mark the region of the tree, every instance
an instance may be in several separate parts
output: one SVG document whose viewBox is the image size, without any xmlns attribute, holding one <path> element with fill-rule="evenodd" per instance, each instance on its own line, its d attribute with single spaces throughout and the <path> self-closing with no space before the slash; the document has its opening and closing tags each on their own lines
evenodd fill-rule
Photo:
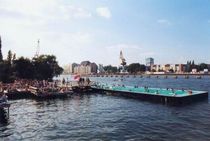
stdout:
<svg viewBox="0 0 210 141">
<path fill-rule="evenodd" d="M 12 58 L 12 62 L 14 62 L 16 59 L 16 53 L 14 53 Z"/>
<path fill-rule="evenodd" d="M 8 51 L 7 60 L 9 64 L 12 64 L 12 54 L 11 50 Z"/>
<path fill-rule="evenodd" d="M 203 71 L 204 69 L 208 69 L 208 65 L 204 63 L 200 63 L 202 64 L 198 65 L 198 69 L 199 71 Z"/>
<path fill-rule="evenodd" d="M 3 61 L 2 50 L 1 51 L 2 46 L 1 39 L 1 35 L 0 38 L 0 62 L 2 62 Z"/>
<path fill-rule="evenodd" d="M 133 63 L 129 65 L 128 66 L 127 71 L 130 73 L 136 73 L 140 71 L 141 65 L 138 63 Z"/>
<path fill-rule="evenodd" d="M 187 61 L 186 70 L 186 72 L 191 72 L 192 70 L 191 61 Z"/>
<path fill-rule="evenodd" d="M 193 67 L 195 64 L 193 59 L 192 64 Z"/>
<path fill-rule="evenodd" d="M 133 73 L 144 72 L 146 71 L 146 66 L 144 65 L 142 65 L 138 63 L 133 63 L 129 65 L 128 64 L 127 70 L 129 73 Z"/>
<path fill-rule="evenodd" d="M 108 73 L 116 73 L 118 71 L 117 67 L 109 65 L 108 66 L 104 66 L 104 71 Z"/>
<path fill-rule="evenodd" d="M 13 82 L 14 78 L 13 78 L 11 66 L 8 62 L 9 61 L 4 61 L 0 62 L 0 81 L 2 81 L 4 83 L 8 83 Z"/>
<path fill-rule="evenodd" d="M 14 68 L 13 66 L 15 76 L 16 78 L 27 79 L 33 79 L 34 77 L 34 66 L 30 59 L 22 57 L 21 57 L 16 60 L 14 60 L 13 64 Z"/>
<path fill-rule="evenodd" d="M 140 65 L 140 72 L 145 72 L 146 70 L 146 66 L 144 65 Z"/>
<path fill-rule="evenodd" d="M 53 77 L 56 76 L 60 75 L 63 71 L 63 69 L 59 66 L 57 60 L 56 62 L 56 57 L 53 55 L 42 55 L 37 58 L 33 58 L 33 62 L 35 70 L 34 69 L 35 73 L 35 78 L 41 80 L 52 80 Z"/>
</svg>

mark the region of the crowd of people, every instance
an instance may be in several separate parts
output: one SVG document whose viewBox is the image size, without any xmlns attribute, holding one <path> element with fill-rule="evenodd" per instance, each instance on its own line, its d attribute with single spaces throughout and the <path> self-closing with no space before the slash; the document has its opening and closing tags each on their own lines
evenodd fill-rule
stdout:
<svg viewBox="0 0 210 141">
<path fill-rule="evenodd" d="M 55 91 L 58 92 L 59 90 L 64 91 L 64 89 L 62 86 L 62 90 L 58 85 L 59 82 L 57 81 L 50 82 L 46 80 L 38 81 L 40 80 L 31 80 L 21 79 L 19 80 L 15 80 L 14 83 L 4 84 L 0 83 L 0 93 L 7 93 L 18 92 L 16 91 L 21 92 L 27 92 L 31 90 L 31 88 L 37 89 L 38 92 L 47 92 L 45 91 L 51 92 Z"/>
<path fill-rule="evenodd" d="M 26 92 L 31 91 L 35 92 L 35 91 L 39 93 L 54 92 L 65 92 L 70 91 L 72 86 L 86 86 L 90 85 L 90 79 L 88 78 L 84 78 L 80 77 L 78 81 L 68 81 L 68 79 L 57 80 L 50 82 L 46 80 L 37 80 L 19 79 L 15 80 L 13 83 L 5 84 L 4 84 L 0 82 L 0 93 L 5 93 L 20 92 Z"/>
</svg>

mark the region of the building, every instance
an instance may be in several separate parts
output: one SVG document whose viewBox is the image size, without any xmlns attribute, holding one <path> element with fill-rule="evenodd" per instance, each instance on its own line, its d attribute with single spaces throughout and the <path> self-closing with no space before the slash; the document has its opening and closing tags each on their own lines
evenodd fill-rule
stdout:
<svg viewBox="0 0 210 141">
<path fill-rule="evenodd" d="M 70 74 L 70 72 L 69 65 L 64 65 L 63 68 L 64 71 L 62 72 L 65 74 Z"/>
<path fill-rule="evenodd" d="M 97 67 L 96 63 L 92 63 L 89 61 L 82 61 L 79 65 L 75 66 L 73 70 L 75 71 L 72 71 L 76 74 L 84 75 L 93 74 L 97 73 L 98 69 L 98 65 Z"/>
<path fill-rule="evenodd" d="M 163 65 L 152 65 L 151 67 L 151 71 L 153 71 L 158 72 L 163 71 Z"/>
<path fill-rule="evenodd" d="M 146 58 L 146 69 L 147 71 L 151 71 L 152 69 L 153 64 L 154 66 L 154 59 L 152 58 Z"/>
<path fill-rule="evenodd" d="M 74 74 L 74 68 L 80 64 L 74 63 L 73 63 L 69 65 L 69 72 L 70 74 Z"/>
<path fill-rule="evenodd" d="M 167 64 L 163 65 L 163 71 L 168 72 L 170 71 L 171 67 L 171 65 L 170 64 Z"/>
<path fill-rule="evenodd" d="M 185 72 L 186 68 L 186 65 L 184 64 L 172 64 L 158 65 L 154 64 L 156 65 L 152 65 L 151 67 L 151 71 L 155 71 L 158 72 L 162 71 L 167 72 L 171 72 L 173 69 L 173 72 L 177 73 L 181 73 Z"/>
<path fill-rule="evenodd" d="M 74 68 L 80 64 L 72 63 L 72 64 L 68 64 L 63 66 L 64 72 L 62 73 L 67 74 L 74 74 Z"/>
<path fill-rule="evenodd" d="M 154 59 L 152 58 L 146 58 L 146 66 L 151 67 L 153 64 L 154 66 Z"/>
<path fill-rule="evenodd" d="M 91 73 L 97 73 L 98 69 L 98 68 L 97 64 L 93 62 L 93 63 L 90 64 L 91 69 Z"/>
<path fill-rule="evenodd" d="M 74 69 L 74 71 L 77 75 L 78 74 L 84 75 L 91 74 L 91 66 L 87 65 L 89 66 L 78 65 L 80 66 L 76 66 Z"/>
</svg>

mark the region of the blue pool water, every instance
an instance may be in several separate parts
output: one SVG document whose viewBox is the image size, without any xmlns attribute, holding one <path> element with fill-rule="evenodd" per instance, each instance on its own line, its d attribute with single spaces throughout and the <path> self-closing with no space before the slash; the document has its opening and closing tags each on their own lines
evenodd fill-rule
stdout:
<svg viewBox="0 0 210 141">
<path fill-rule="evenodd" d="M 120 141 L 124 140 L 131 141 L 137 141 L 141 140 L 148 141 L 172 141 L 176 140 L 193 141 L 206 141 L 210 140 L 210 98 L 209 100 L 183 106 L 171 106 L 133 99 L 108 95 L 102 95 L 99 93 L 94 94 L 80 95 L 74 95 L 66 99 L 60 99 L 44 101 L 28 100 L 18 100 L 12 101 L 9 123 L 4 123 L 0 122 L 0 140 L 12 141 L 15 140 L 25 141 L 32 140 L 42 140 L 46 141 L 57 140 L 62 140 L 66 141 L 73 140 L 75 141 L 80 140 L 106 141 L 107 140 Z M 90 78 L 93 80 L 111 84 L 117 84 L 131 86 L 137 85 L 158 88 L 190 89 L 194 90 L 210 92 L 210 77 L 200 79 L 192 78 L 187 79 L 181 78 L 176 79 L 172 78 L 165 79 L 163 78 L 126 78 L 122 81 L 115 78 Z"/>
<path fill-rule="evenodd" d="M 112 84 L 114 85 L 111 85 L 107 83 L 96 83 L 96 85 L 92 86 L 93 88 L 100 89 L 115 91 L 127 92 L 134 93 L 145 94 L 154 95 L 158 95 L 170 97 L 184 97 L 194 95 L 203 94 L 208 92 L 206 91 L 199 91 L 185 90 L 171 89 L 165 88 L 167 89 L 159 88 L 141 87 L 136 86 L 138 85 L 132 86 L 128 86 L 122 85 L 122 86 L 118 84 L 119 85 Z"/>
</svg>

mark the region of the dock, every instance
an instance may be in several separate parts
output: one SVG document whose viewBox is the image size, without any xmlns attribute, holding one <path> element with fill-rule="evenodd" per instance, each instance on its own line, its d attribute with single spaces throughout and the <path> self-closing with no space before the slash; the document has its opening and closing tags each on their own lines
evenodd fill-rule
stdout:
<svg viewBox="0 0 210 141">
<path fill-rule="evenodd" d="M 55 98 L 65 98 L 69 97 L 74 94 L 84 94 L 93 93 L 95 92 L 103 94 L 104 93 L 108 93 L 113 95 L 130 97 L 132 98 L 145 100 L 150 101 L 165 103 L 185 103 L 198 101 L 206 99 L 208 99 L 208 93 L 209 92 L 205 91 L 181 90 L 171 88 L 171 89 L 167 88 L 165 89 L 161 88 L 157 88 L 141 87 L 137 86 L 111 85 L 94 82 L 88 83 L 79 83 L 74 81 L 74 82 L 65 83 L 65 84 L 60 83 L 55 86 L 50 84 L 46 87 L 44 87 L 30 86 L 24 89 L 18 89 L 10 91 L 9 91 L 5 94 L 7 95 L 9 100 L 18 99 L 43 99 L 43 100 Z"/>
<path fill-rule="evenodd" d="M 7 91 L 6 91 L 5 95 L 6 94 L 9 100 L 24 99 L 47 99 L 62 98 L 66 98 L 72 95 L 72 94 L 81 93 L 85 93 L 93 91 L 91 87 L 92 83 L 86 83 L 78 84 L 78 82 L 74 81 L 73 82 L 65 83 L 66 84 L 58 83 L 56 87 L 52 85 L 52 87 L 46 87 L 28 86 L 27 88 L 21 89 L 14 89 Z"/>
<path fill-rule="evenodd" d="M 136 98 L 143 100 L 157 102 L 159 102 L 167 104 L 183 104 L 191 102 L 200 101 L 206 99 L 208 99 L 208 92 L 206 91 L 199 91 L 185 90 L 169 89 L 153 88 L 133 86 L 119 86 L 103 84 L 98 84 L 94 86 L 93 85 L 93 89 L 98 92 L 103 92 L 118 96 L 123 96 L 127 97 Z"/>
</svg>

